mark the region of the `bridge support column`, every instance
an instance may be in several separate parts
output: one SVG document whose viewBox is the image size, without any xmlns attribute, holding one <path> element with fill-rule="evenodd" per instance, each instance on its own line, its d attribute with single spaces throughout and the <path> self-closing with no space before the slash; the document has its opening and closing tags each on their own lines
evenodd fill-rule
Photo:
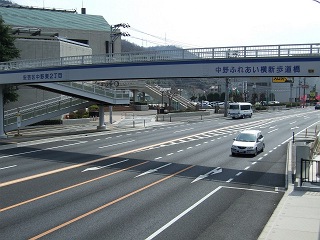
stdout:
<svg viewBox="0 0 320 240">
<path fill-rule="evenodd" d="M 138 90 L 132 90 L 133 96 L 133 101 L 134 103 L 138 101 Z"/>
<path fill-rule="evenodd" d="M 100 104 L 102 105 L 99 105 L 99 125 L 97 127 L 98 130 L 102 130 L 106 129 L 106 127 L 104 119 L 104 105 Z"/>
<path fill-rule="evenodd" d="M 145 99 L 146 95 L 145 92 L 142 92 L 142 101 L 145 102 L 146 100 Z"/>
<path fill-rule="evenodd" d="M 3 107 L 4 109 L 3 100 L 3 85 L 0 85 L 0 138 L 7 138 L 7 136 L 4 131 L 4 111 Z"/>
</svg>

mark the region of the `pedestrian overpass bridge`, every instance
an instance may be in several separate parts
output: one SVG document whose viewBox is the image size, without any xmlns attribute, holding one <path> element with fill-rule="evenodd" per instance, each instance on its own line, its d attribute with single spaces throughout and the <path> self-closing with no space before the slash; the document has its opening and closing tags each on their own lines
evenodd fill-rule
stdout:
<svg viewBox="0 0 320 240">
<path fill-rule="evenodd" d="M 157 51 L 151 51 L 127 53 L 115 53 L 111 54 L 67 57 L 44 59 L 26 60 L 6 62 L 0 63 L 0 87 L 5 84 L 38 84 L 49 83 L 82 81 L 140 79 L 173 78 L 201 78 L 220 77 L 224 78 L 235 77 L 320 77 L 320 43 L 312 43 L 310 44 L 298 44 L 274 45 L 222 47 L 214 48 L 203 48 Z M 3 115 L 0 119 L 0 135 L 3 135 Z M 0 113 L 3 108 L 1 100 L 0 102 Z M 0 99 L 2 99 L 2 91 L 0 91 Z"/>
<path fill-rule="evenodd" d="M 274 45 L 207 48 L 202 48 L 160 51 L 151 51 L 127 53 L 117 53 L 111 54 L 67 57 L 47 59 L 26 60 L 0 63 L 0 84 L 24 84 L 50 82 L 106 80 L 137 79 L 172 78 L 195 78 L 218 77 L 265 77 L 274 76 L 297 77 L 315 77 L 320 76 L 320 43 L 314 44 Z"/>
</svg>

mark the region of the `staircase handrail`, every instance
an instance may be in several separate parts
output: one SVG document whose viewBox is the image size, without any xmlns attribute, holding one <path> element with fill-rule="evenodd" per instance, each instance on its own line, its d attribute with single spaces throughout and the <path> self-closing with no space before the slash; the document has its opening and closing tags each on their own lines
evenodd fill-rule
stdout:
<svg viewBox="0 0 320 240">
<path fill-rule="evenodd" d="M 53 98 L 51 102 L 47 100 L 39 102 L 37 103 L 39 104 L 31 104 L 17 108 L 11 109 L 9 114 L 5 112 L 4 117 L 4 125 L 6 126 L 10 124 L 16 123 L 18 114 L 21 118 L 21 121 L 27 120 L 29 119 L 56 111 L 67 108 L 71 106 L 78 105 L 89 101 L 73 97 L 65 97 L 65 96 L 61 98 Z"/>
<path fill-rule="evenodd" d="M 108 97 L 116 99 L 125 99 L 129 98 L 129 92 L 128 90 L 124 90 L 108 88 L 97 83 L 93 82 L 55 82 L 57 83 L 52 83 L 64 86 L 87 92 L 106 97 Z"/>
</svg>

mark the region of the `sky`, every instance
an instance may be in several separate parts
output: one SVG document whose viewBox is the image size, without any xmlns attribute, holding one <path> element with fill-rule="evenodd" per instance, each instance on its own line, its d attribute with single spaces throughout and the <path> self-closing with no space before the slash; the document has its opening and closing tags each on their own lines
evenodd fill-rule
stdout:
<svg viewBox="0 0 320 240">
<path fill-rule="evenodd" d="M 157 45 L 174 45 L 185 48 L 242 46 L 257 45 L 270 45 L 287 44 L 320 43 L 320 1 L 316 0 L 199 0 L 195 1 L 173 0 L 70 0 L 66 1 L 58 0 L 12 0 L 12 2 L 28 6 L 63 9 L 76 9 L 79 14 L 82 7 L 86 7 L 86 13 L 92 15 L 102 15 L 110 25 L 125 23 L 129 24 L 130 28 L 121 29 L 122 32 L 127 32 L 131 36 L 121 38 L 138 45 L 146 47 Z"/>
</svg>

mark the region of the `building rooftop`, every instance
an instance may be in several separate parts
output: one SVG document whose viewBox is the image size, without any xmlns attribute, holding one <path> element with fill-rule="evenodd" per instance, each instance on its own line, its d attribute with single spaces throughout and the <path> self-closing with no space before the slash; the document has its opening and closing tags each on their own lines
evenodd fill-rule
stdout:
<svg viewBox="0 0 320 240">
<path fill-rule="evenodd" d="M 81 30 L 102 31 L 110 31 L 110 26 L 103 16 L 83 14 L 78 14 L 74 11 L 67 11 L 51 9 L 46 9 L 27 7 L 18 7 L 0 6 L 0 15 L 7 25 L 21 27 L 29 27 L 65 29 Z"/>
</svg>

